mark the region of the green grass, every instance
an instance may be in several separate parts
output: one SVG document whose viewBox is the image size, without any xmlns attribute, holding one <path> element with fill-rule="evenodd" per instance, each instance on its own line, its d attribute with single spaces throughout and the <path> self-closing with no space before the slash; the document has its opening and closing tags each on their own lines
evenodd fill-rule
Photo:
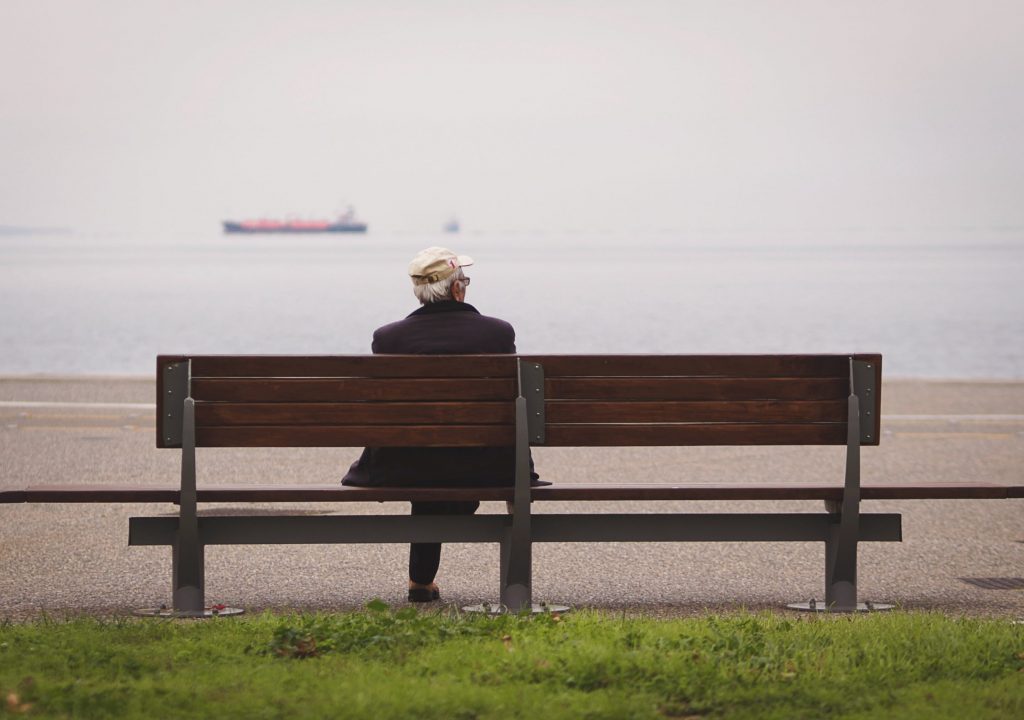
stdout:
<svg viewBox="0 0 1024 720">
<path fill-rule="evenodd" d="M 638 619 L 583 612 L 557 617 L 469 617 L 450 612 L 392 611 L 373 603 L 365 612 L 324 615 L 265 615 L 204 621 L 71 620 L 0 625 L 0 715 L 33 717 L 246 718 L 310 717 L 337 718 L 787 718 L 1024 718 L 1024 627 L 1004 620 L 952 618 L 937 614 L 898 613 L 853 617 L 793 617 L 770 614 L 741 614 L 673 620 Z"/>
</svg>

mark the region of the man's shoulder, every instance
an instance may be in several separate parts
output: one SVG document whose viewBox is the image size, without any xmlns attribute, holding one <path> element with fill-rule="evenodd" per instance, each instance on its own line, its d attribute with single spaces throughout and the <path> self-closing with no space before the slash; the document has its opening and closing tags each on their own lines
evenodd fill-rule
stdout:
<svg viewBox="0 0 1024 720">
<path fill-rule="evenodd" d="M 493 316 L 483 315 L 473 308 L 469 311 L 461 312 L 429 313 L 423 314 L 415 312 L 404 318 L 381 326 L 374 331 L 375 336 L 379 334 L 385 335 L 396 332 L 400 332 L 411 327 L 426 323 L 454 323 L 486 325 L 513 331 L 513 326 L 507 321 Z"/>
<path fill-rule="evenodd" d="M 466 329 L 479 336 L 486 336 L 496 339 L 500 339 L 510 342 L 514 342 L 515 332 L 513 326 L 507 321 L 496 317 L 475 313 L 459 313 L 459 318 L 455 322 L 460 324 L 458 326 Z"/>
<path fill-rule="evenodd" d="M 438 312 L 416 313 L 378 328 L 373 335 L 373 352 L 378 353 L 439 353 L 515 352 L 515 332 L 513 326 L 503 319 L 482 315 L 473 308 L 458 312 Z"/>
<path fill-rule="evenodd" d="M 375 349 L 383 343 L 387 343 L 390 339 L 399 337 L 403 334 L 403 330 L 409 327 L 411 318 L 407 317 L 400 320 L 389 323 L 378 328 L 373 333 L 373 345 Z"/>
<path fill-rule="evenodd" d="M 512 326 L 508 321 L 496 317 L 479 314 L 475 314 L 475 321 L 492 325 L 497 328 L 506 328 L 510 331 L 514 330 Z"/>
<path fill-rule="evenodd" d="M 454 313 L 442 315 L 412 315 L 384 325 L 374 330 L 374 338 L 385 337 L 396 334 L 400 334 L 418 325 L 435 323 L 446 324 L 460 324 L 478 326 L 485 326 L 496 331 L 502 331 L 514 334 L 514 329 L 510 322 L 496 317 L 466 312 L 468 313 Z"/>
<path fill-rule="evenodd" d="M 411 318 L 407 317 L 400 320 L 391 322 L 379 327 L 374 331 L 373 335 L 375 338 L 379 336 L 385 336 L 396 331 L 400 331 L 402 327 L 406 326 Z"/>
</svg>

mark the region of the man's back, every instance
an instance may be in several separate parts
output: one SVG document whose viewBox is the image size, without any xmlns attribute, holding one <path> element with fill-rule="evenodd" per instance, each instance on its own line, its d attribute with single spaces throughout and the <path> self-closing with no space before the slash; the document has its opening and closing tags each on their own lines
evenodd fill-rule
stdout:
<svg viewBox="0 0 1024 720">
<path fill-rule="evenodd" d="M 363 486 L 511 486 L 514 482 L 514 448 L 366 448 L 343 479 L 343 484 Z M 453 300 L 445 300 L 423 306 L 402 320 L 384 326 L 375 331 L 372 346 L 374 354 L 511 354 L 516 352 L 514 330 L 510 324 L 502 320 L 482 315 L 470 304 Z"/>
<path fill-rule="evenodd" d="M 372 350 L 375 354 L 487 354 L 516 353 L 515 334 L 511 325 L 503 320 L 482 315 L 469 303 L 447 300 L 423 306 L 402 320 L 383 326 L 374 332 Z"/>
</svg>

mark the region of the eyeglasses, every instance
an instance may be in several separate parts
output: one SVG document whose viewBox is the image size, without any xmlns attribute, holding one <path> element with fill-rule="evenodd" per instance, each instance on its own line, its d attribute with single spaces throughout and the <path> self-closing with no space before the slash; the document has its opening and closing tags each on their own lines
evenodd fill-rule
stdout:
<svg viewBox="0 0 1024 720">
<path fill-rule="evenodd" d="M 466 276 L 465 276 L 459 280 L 461 281 L 464 286 L 464 287 L 468 287 L 470 285 L 471 279 L 470 277 Z"/>
</svg>

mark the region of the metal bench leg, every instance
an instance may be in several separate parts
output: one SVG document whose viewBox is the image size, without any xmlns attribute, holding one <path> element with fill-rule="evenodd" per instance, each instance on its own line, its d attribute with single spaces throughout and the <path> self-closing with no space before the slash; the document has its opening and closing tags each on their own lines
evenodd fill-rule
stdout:
<svg viewBox="0 0 1024 720">
<path fill-rule="evenodd" d="M 520 358 L 517 362 L 519 386 L 519 394 L 515 403 L 516 433 L 515 456 L 515 485 L 513 501 L 510 505 L 511 523 L 501 537 L 501 604 L 512 612 L 565 612 L 570 608 L 560 605 L 548 605 L 534 606 L 532 601 L 531 467 L 530 443 L 543 444 L 545 435 L 544 396 L 544 375 L 542 366 L 534 363 L 524 363 Z"/>
<path fill-rule="evenodd" d="M 199 537 L 197 510 L 195 440 L 195 415 L 193 398 L 189 397 L 184 400 L 183 417 L 181 485 L 179 500 L 179 519 L 178 530 L 172 553 L 172 588 L 173 608 L 177 613 L 204 614 L 204 549 Z"/>
<path fill-rule="evenodd" d="M 172 587 L 173 609 L 177 612 L 202 614 L 205 606 L 204 589 L 204 546 L 196 542 L 185 540 L 180 536 L 172 547 Z"/>
<path fill-rule="evenodd" d="M 518 612 L 532 607 L 532 546 L 529 535 L 529 517 L 527 509 L 526 518 L 513 516 L 512 526 L 505 532 L 500 545 L 501 560 L 500 565 L 501 578 L 500 603 L 513 612 Z"/>
<path fill-rule="evenodd" d="M 532 608 L 532 540 L 531 535 L 530 442 L 527 419 L 527 403 L 521 392 L 516 401 L 516 440 L 515 483 L 511 526 L 502 541 L 502 556 L 508 558 L 502 562 L 502 576 L 500 594 L 502 605 L 514 612 Z"/>
<path fill-rule="evenodd" d="M 816 602 L 789 604 L 794 609 L 817 611 L 850 612 L 890 609 L 892 605 L 857 603 L 857 561 L 860 532 L 860 499 L 861 481 L 860 452 L 862 419 L 858 391 L 871 395 L 874 374 L 870 364 L 854 360 L 850 357 L 850 394 L 848 398 L 847 429 L 847 447 L 844 490 L 841 502 L 826 501 L 826 509 L 837 520 L 831 523 L 825 542 L 825 606 L 818 606 Z M 865 418 L 868 428 L 872 423 L 867 414 Z M 870 431 L 866 430 L 866 438 L 871 439 Z"/>
<path fill-rule="evenodd" d="M 840 612 L 850 612 L 857 609 L 857 538 L 843 538 L 841 523 L 830 528 L 829 535 L 825 543 L 825 605 L 832 610 Z"/>
<path fill-rule="evenodd" d="M 857 548 L 859 537 L 860 511 L 860 404 L 856 389 L 854 360 L 850 359 L 850 394 L 848 400 L 846 468 L 843 499 L 839 505 L 839 522 L 831 527 L 826 542 L 826 605 L 834 612 L 853 612 L 857 610 Z"/>
</svg>

